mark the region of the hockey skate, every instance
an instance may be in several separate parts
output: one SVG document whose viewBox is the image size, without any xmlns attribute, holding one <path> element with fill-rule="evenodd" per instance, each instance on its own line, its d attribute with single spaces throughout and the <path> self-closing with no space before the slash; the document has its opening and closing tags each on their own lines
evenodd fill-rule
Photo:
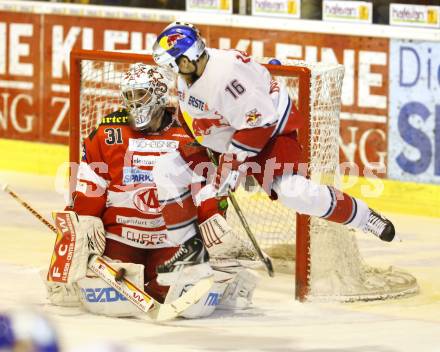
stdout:
<svg viewBox="0 0 440 352">
<path fill-rule="evenodd" d="M 208 252 L 205 250 L 203 242 L 199 235 L 196 235 L 185 242 L 181 244 L 179 250 L 175 253 L 173 257 L 163 263 L 156 268 L 156 272 L 163 277 L 170 274 L 178 272 L 182 270 L 187 266 L 201 264 L 209 261 L 209 257 Z"/>
<path fill-rule="evenodd" d="M 390 242 L 394 239 L 395 235 L 395 230 L 394 226 L 390 220 L 381 215 L 370 208 L 370 212 L 368 220 L 366 224 L 363 229 L 364 232 L 373 234 L 379 238 L 384 241 Z"/>
</svg>

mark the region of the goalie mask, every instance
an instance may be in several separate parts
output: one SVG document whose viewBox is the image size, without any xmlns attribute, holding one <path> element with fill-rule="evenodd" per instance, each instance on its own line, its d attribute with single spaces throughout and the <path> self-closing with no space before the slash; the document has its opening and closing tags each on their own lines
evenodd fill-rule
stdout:
<svg viewBox="0 0 440 352">
<path fill-rule="evenodd" d="M 166 69 L 147 65 L 142 63 L 136 63 L 123 77 L 120 85 L 122 97 L 125 105 L 130 114 L 130 121 L 134 130 L 143 130 L 149 127 L 153 119 L 161 119 L 165 112 L 165 108 L 174 106 L 175 97 L 173 98 L 171 92 L 175 86 L 175 78 L 173 73 Z"/>
<path fill-rule="evenodd" d="M 194 62 L 200 58 L 205 51 L 205 44 L 200 35 L 198 29 L 191 24 L 180 22 L 174 22 L 165 28 L 159 35 L 153 47 L 153 58 L 157 65 L 172 68 L 174 72 L 179 73 L 178 60 L 181 56 L 186 56 L 189 60 Z"/>
</svg>

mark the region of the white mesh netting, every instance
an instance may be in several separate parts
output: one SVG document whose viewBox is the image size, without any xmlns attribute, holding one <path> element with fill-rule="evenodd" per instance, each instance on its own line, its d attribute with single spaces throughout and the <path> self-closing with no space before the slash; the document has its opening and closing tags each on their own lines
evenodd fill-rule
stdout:
<svg viewBox="0 0 440 352">
<path fill-rule="evenodd" d="M 312 218 L 309 231 L 310 245 L 309 300 L 324 299 L 340 300 L 344 301 L 378 299 L 394 297 L 417 292 L 418 286 L 414 277 L 407 273 L 391 268 L 381 270 L 367 266 L 360 256 L 354 233 L 343 226 Z M 329 184 L 338 184 L 339 147 L 338 143 L 340 102 L 343 73 L 342 65 L 307 64 L 303 62 L 288 60 L 283 65 L 305 66 L 311 70 L 310 103 L 310 140 L 311 160 L 309 169 L 312 179 Z M 285 263 L 294 259 L 296 235 L 296 213 L 277 202 L 271 201 L 250 178 L 245 191 L 242 187 L 236 192 L 237 198 L 250 226 L 261 246 L 267 253 Z M 122 74 L 129 69 L 130 64 L 97 60 L 83 60 L 80 81 L 80 140 L 85 139 L 104 116 L 120 107 L 122 102 L 118 87 Z M 293 100 L 297 102 L 298 92 L 298 77 L 277 77 L 285 83 Z M 231 206 L 228 212 L 228 221 L 245 240 L 246 235 Z"/>
</svg>

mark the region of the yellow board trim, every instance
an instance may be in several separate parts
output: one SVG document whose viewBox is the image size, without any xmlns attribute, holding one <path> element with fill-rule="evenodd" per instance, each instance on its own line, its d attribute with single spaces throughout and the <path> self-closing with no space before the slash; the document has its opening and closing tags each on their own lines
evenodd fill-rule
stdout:
<svg viewBox="0 0 440 352">
<path fill-rule="evenodd" d="M 14 171 L 38 174 L 41 175 L 56 175 L 59 166 L 63 163 L 68 161 L 69 150 L 67 146 L 63 145 L 51 144 L 35 142 L 21 141 L 6 139 L 0 139 L 0 149 L 1 153 L 0 162 L 0 170 L 7 171 Z"/>
<path fill-rule="evenodd" d="M 362 177 L 357 177 L 353 179 L 353 185 L 349 187 L 343 187 L 344 191 L 353 196 L 363 200 L 371 207 L 381 211 L 417 215 L 435 217 L 440 217 L 440 185 L 436 184 L 429 184 L 399 181 L 386 179 L 373 179 Z M 380 190 L 378 182 L 382 183 L 383 187 L 381 191 L 378 195 L 374 195 L 374 190 Z"/>
<path fill-rule="evenodd" d="M 343 178 L 343 190 L 351 195 L 366 201 L 368 205 L 380 211 L 436 217 L 440 217 L 440 185 L 408 182 L 380 179 L 372 179 L 361 177 L 348 178 Z M 45 175 L 55 175 L 60 165 L 68 160 L 68 147 L 63 145 L 0 139 L 0 149 L 1 153 L 0 164 L 0 170 L 24 172 Z"/>
</svg>

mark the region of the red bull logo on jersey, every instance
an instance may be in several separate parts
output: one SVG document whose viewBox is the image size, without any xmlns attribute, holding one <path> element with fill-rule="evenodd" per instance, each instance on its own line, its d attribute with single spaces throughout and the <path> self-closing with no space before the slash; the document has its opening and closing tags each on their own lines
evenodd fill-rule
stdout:
<svg viewBox="0 0 440 352">
<path fill-rule="evenodd" d="M 178 33 L 173 33 L 175 34 L 166 35 L 161 38 L 159 42 L 159 44 L 163 49 L 168 50 L 172 49 L 175 45 L 178 40 L 185 38 L 186 37 L 182 34 Z"/>
<path fill-rule="evenodd" d="M 194 118 L 192 124 L 192 128 L 195 136 L 205 136 L 209 135 L 216 129 L 230 126 L 226 119 L 222 115 L 217 115 L 210 118 Z"/>
<path fill-rule="evenodd" d="M 250 127 L 254 127 L 259 125 L 262 119 L 262 115 L 256 110 L 258 109 L 254 109 L 246 113 L 246 122 Z"/>
</svg>

